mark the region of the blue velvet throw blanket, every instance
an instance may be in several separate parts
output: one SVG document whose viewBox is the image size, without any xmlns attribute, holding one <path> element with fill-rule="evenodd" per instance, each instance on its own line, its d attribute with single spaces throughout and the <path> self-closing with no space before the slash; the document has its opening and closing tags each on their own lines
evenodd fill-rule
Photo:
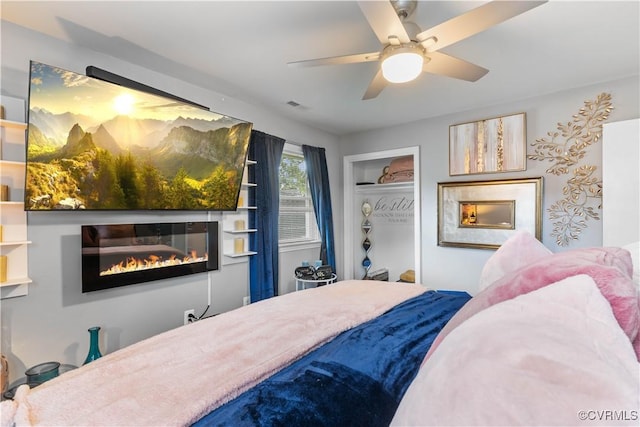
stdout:
<svg viewBox="0 0 640 427">
<path fill-rule="evenodd" d="M 416 374 L 435 337 L 448 321 L 471 297 L 465 293 L 446 293 L 428 291 L 396 306 L 382 315 L 342 333 L 335 338 L 199 420 L 194 426 L 367 426 L 388 426 L 406 390 Z"/>
</svg>

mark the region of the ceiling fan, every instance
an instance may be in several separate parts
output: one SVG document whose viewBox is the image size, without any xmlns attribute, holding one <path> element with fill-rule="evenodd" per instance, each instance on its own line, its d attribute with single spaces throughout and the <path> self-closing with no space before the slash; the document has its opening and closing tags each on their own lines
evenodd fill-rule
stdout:
<svg viewBox="0 0 640 427">
<path fill-rule="evenodd" d="M 417 7 L 417 0 L 392 0 L 390 1 L 358 1 L 359 6 L 383 47 L 379 52 L 367 53 L 291 62 L 290 66 L 307 66 L 330 65 L 380 61 L 380 66 L 364 95 L 363 100 L 375 98 L 390 83 L 401 83 L 413 80 L 423 72 L 438 74 L 473 82 L 484 76 L 490 70 L 441 52 L 440 49 L 458 42 L 547 2 L 545 1 L 492 1 L 422 32 L 420 27 L 409 19 Z"/>
</svg>

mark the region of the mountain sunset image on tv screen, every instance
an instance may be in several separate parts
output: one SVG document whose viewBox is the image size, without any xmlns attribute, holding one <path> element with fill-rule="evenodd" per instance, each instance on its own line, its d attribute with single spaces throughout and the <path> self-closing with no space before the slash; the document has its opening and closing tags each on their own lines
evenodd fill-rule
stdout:
<svg viewBox="0 0 640 427">
<path fill-rule="evenodd" d="M 128 88 L 51 66 L 32 61 L 30 71 L 25 201 L 25 210 L 235 210 L 242 182 L 252 124 L 179 101 Z"/>
</svg>

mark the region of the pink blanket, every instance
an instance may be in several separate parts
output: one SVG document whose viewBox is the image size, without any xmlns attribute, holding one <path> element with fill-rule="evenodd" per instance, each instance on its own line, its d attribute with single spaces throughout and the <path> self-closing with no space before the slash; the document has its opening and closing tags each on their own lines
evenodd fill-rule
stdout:
<svg viewBox="0 0 640 427">
<path fill-rule="evenodd" d="M 31 390 L 25 386 L 18 391 L 15 401 L 2 402 L 2 425 L 91 425 L 155 425 L 188 425 L 342 332 L 379 315 L 396 305 L 425 291 L 421 285 L 368 281 L 345 281 L 336 284 L 289 294 L 263 301 L 155 336 L 115 352 Z"/>
</svg>

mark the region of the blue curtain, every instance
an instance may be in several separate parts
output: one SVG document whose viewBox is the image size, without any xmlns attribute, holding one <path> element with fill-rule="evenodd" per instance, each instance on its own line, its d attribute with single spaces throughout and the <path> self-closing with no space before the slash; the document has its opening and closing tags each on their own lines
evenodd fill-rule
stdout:
<svg viewBox="0 0 640 427">
<path fill-rule="evenodd" d="M 303 151 L 315 214 L 322 241 L 321 246 L 320 257 L 324 265 L 330 265 L 335 273 L 336 271 L 332 210 L 328 173 L 324 148 L 304 145 L 302 147 Z"/>
<path fill-rule="evenodd" d="M 258 162 L 253 166 L 249 167 L 249 179 L 258 185 L 249 195 L 249 201 L 252 206 L 256 206 L 256 210 L 249 213 L 249 227 L 258 229 L 256 233 L 251 233 L 249 237 L 249 250 L 258 252 L 249 260 L 250 288 L 250 298 L 252 303 L 278 295 L 278 275 L 279 263 L 278 242 L 279 206 L 279 167 L 285 142 L 283 139 L 253 130 L 249 147 L 249 158 Z"/>
</svg>

